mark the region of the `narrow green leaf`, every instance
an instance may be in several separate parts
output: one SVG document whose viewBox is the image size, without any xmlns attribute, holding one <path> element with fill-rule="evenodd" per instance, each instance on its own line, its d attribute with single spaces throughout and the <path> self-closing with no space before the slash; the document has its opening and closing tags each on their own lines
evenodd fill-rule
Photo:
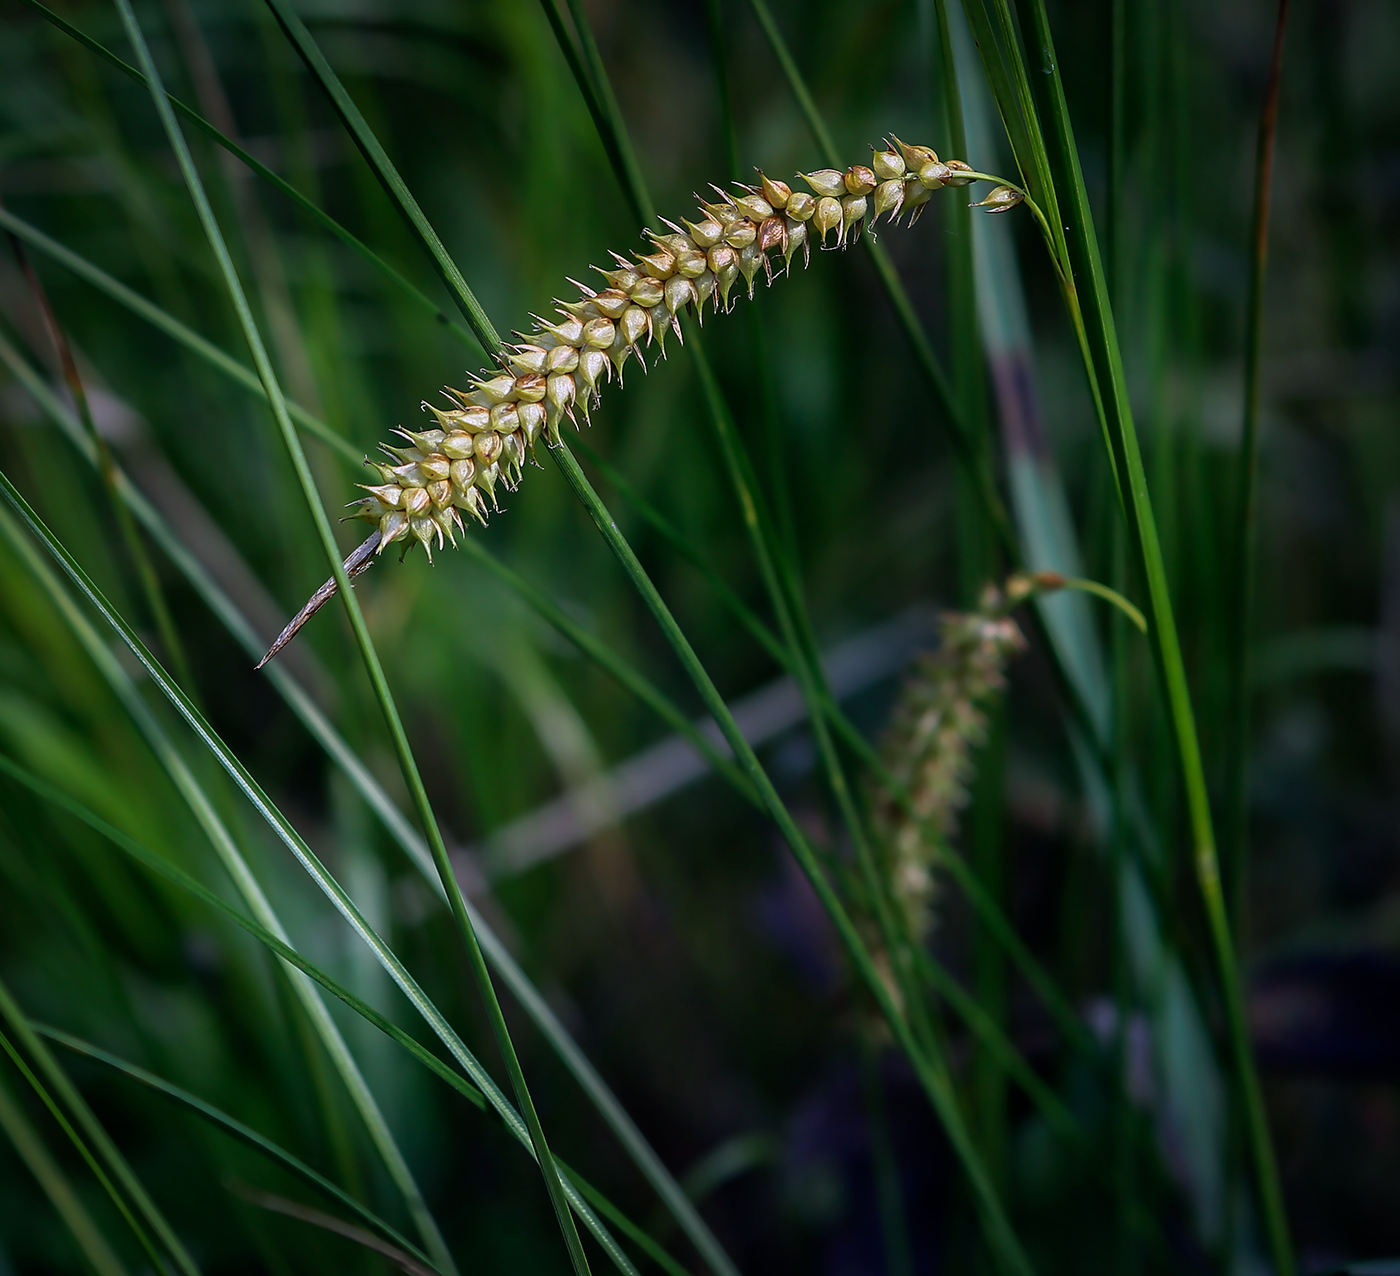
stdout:
<svg viewBox="0 0 1400 1276">
<path fill-rule="evenodd" d="M 72 1186 L 0 1076 L 0 1126 L 63 1220 L 85 1258 L 99 1276 L 127 1276 L 126 1269 Z"/>
<path fill-rule="evenodd" d="M 290 1172 L 351 1212 L 387 1239 L 429 1265 L 429 1258 L 394 1228 L 330 1180 L 270 1139 L 204 1100 L 145 1069 L 82 1039 L 56 1028 L 31 1021 L 33 1031 L 75 1053 L 104 1064 L 188 1110 Z M 480 1107 L 484 1102 L 473 1087 L 473 1094 Z"/>
</svg>

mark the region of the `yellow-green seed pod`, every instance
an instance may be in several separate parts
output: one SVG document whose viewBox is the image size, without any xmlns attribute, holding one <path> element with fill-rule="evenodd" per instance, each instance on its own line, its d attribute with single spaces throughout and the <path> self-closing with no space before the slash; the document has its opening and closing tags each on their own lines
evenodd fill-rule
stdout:
<svg viewBox="0 0 1400 1276">
<path fill-rule="evenodd" d="M 473 405 L 489 408 L 497 403 L 504 401 L 512 392 L 514 387 L 514 378 L 507 373 L 489 378 L 472 381 L 472 390 L 467 397 Z"/>
<path fill-rule="evenodd" d="M 487 522 L 487 509 L 481 493 L 474 485 L 456 494 L 454 504 L 456 508 L 465 509 L 484 526 Z"/>
<path fill-rule="evenodd" d="M 759 171 L 760 186 L 764 197 L 773 208 L 777 210 L 785 209 L 792 194 L 791 188 L 785 183 L 771 179 Z"/>
<path fill-rule="evenodd" d="M 754 279 L 760 267 L 766 264 L 766 257 L 755 242 L 739 251 L 738 258 L 738 268 L 745 281 L 751 300 L 754 292 Z"/>
<path fill-rule="evenodd" d="M 892 150 L 876 150 L 872 158 L 872 170 L 877 178 L 881 181 L 885 181 L 903 178 L 907 167 L 903 158 L 896 152 Z"/>
<path fill-rule="evenodd" d="M 677 274 L 688 279 L 694 279 L 707 269 L 707 258 L 705 253 L 696 249 L 682 255 L 677 262 Z"/>
<path fill-rule="evenodd" d="M 519 424 L 518 413 L 518 405 L 513 403 L 499 405 L 492 410 L 491 417 L 492 430 L 495 434 L 508 433 L 517 429 Z M 478 438 L 485 438 L 489 435 L 483 434 Z M 480 446 L 476 453 L 480 455 Z"/>
<path fill-rule="evenodd" d="M 451 460 L 457 460 L 469 458 L 474 453 L 474 436 L 466 432 L 454 432 L 446 436 L 442 444 L 442 452 Z"/>
<path fill-rule="evenodd" d="M 820 199 L 812 221 L 817 230 L 820 243 L 824 247 L 828 232 L 833 229 L 839 229 L 842 221 L 842 212 L 840 200 L 834 197 L 827 196 Z M 841 236 L 838 232 L 838 243 Z"/>
<path fill-rule="evenodd" d="M 497 481 L 500 475 L 498 466 L 494 464 L 486 465 L 478 463 L 474 484 L 475 489 L 483 491 L 491 501 L 492 505 L 496 507 L 496 495 L 495 490 Z"/>
<path fill-rule="evenodd" d="M 718 245 L 708 250 L 707 259 L 710 270 L 717 275 L 734 265 L 736 258 L 735 250 L 725 245 Z"/>
<path fill-rule="evenodd" d="M 684 222 L 696 245 L 702 249 L 707 249 L 719 242 L 723 235 L 724 227 L 720 222 L 712 217 L 707 217 L 697 224 L 689 221 Z"/>
<path fill-rule="evenodd" d="M 451 467 L 450 479 L 455 488 L 463 491 L 471 486 L 474 480 L 476 467 L 474 461 L 469 458 L 454 460 Z"/>
<path fill-rule="evenodd" d="M 844 225 L 842 233 L 843 240 L 848 234 L 853 241 L 859 234 L 861 223 L 866 215 L 868 206 L 866 197 L 862 195 L 849 195 L 840 201 Z"/>
<path fill-rule="evenodd" d="M 383 516 L 380 522 L 381 548 L 407 535 L 408 531 L 408 518 L 406 514 L 400 511 L 393 511 Z"/>
<path fill-rule="evenodd" d="M 426 489 L 421 486 L 412 486 L 404 489 L 401 505 L 410 516 L 420 515 L 427 509 L 430 503 L 430 498 Z"/>
<path fill-rule="evenodd" d="M 938 162 L 938 156 L 932 149 L 924 146 L 908 145 L 892 135 L 891 139 L 900 152 L 908 168 L 916 173 L 926 164 L 932 162 Z"/>
<path fill-rule="evenodd" d="M 581 353 L 578 370 L 578 377 L 591 393 L 596 397 L 600 392 L 600 384 L 606 380 L 611 365 L 607 354 L 602 349 L 591 349 Z"/>
<path fill-rule="evenodd" d="M 444 430 L 432 430 L 421 432 L 416 432 L 398 428 L 395 432 L 407 439 L 424 455 L 437 449 L 446 434 Z"/>
<path fill-rule="evenodd" d="M 666 307 L 672 315 L 683 309 L 695 300 L 696 295 L 691 281 L 685 277 L 677 275 L 666 282 L 664 299 Z"/>
<path fill-rule="evenodd" d="M 877 183 L 877 178 L 871 169 L 862 165 L 855 165 L 848 169 L 844 176 L 844 183 L 845 193 L 855 196 L 865 195 L 873 191 Z"/>
<path fill-rule="evenodd" d="M 547 371 L 551 378 L 553 374 L 571 372 L 577 367 L 579 352 L 575 345 L 557 347 L 550 351 L 550 355 L 547 365 Z"/>
<path fill-rule="evenodd" d="M 532 446 L 546 423 L 546 410 L 541 403 L 521 404 L 518 410 L 518 416 L 523 434 L 527 443 Z"/>
<path fill-rule="evenodd" d="M 717 285 L 723 307 L 727 311 L 730 307 L 730 294 L 734 283 L 739 277 L 738 255 L 729 250 L 731 254 L 727 264 L 721 269 L 716 271 Z"/>
<path fill-rule="evenodd" d="M 498 465 L 507 476 L 512 475 L 518 480 L 522 469 L 524 458 L 524 442 L 521 432 L 517 431 L 502 437 L 502 455 Z M 598 355 L 603 359 L 606 365 L 606 356 Z"/>
<path fill-rule="evenodd" d="M 637 285 L 631 290 L 631 300 L 638 306 L 649 308 L 659 303 L 664 294 L 662 283 L 650 277 L 639 281 Z"/>
<path fill-rule="evenodd" d="M 956 176 L 959 171 L 965 172 L 972 171 L 971 166 L 961 160 L 951 160 L 947 162 L 947 167 L 952 170 L 954 175 L 943 178 L 943 185 L 953 187 L 959 187 L 968 185 L 976 179 L 969 177 Z"/>
<path fill-rule="evenodd" d="M 478 467 L 492 465 L 498 458 L 502 448 L 501 435 L 491 432 L 478 436 L 476 442 L 476 458 Z"/>
<path fill-rule="evenodd" d="M 610 287 L 626 293 L 635 285 L 640 276 L 637 271 L 628 267 L 625 263 L 622 269 L 606 270 L 596 267 L 592 267 L 608 281 Z"/>
<path fill-rule="evenodd" d="M 374 499 L 369 505 L 370 516 L 376 519 L 381 516 L 384 510 L 398 508 L 402 505 L 402 497 L 403 489 L 396 484 L 388 484 L 380 486 L 362 485 L 361 489 L 369 492 Z M 373 509 L 375 505 L 380 506 L 378 510 Z"/>
<path fill-rule="evenodd" d="M 427 483 L 447 478 L 450 470 L 450 460 L 441 454 L 435 453 L 420 460 L 417 464 Z"/>
<path fill-rule="evenodd" d="M 931 191 L 916 179 L 905 184 L 904 211 L 917 215 L 918 211 L 931 198 Z"/>
<path fill-rule="evenodd" d="M 430 484 L 426 490 L 430 498 L 431 503 L 434 508 L 440 509 L 449 505 L 453 496 L 452 484 L 450 480 L 444 479 Z"/>
<path fill-rule="evenodd" d="M 557 421 L 559 416 L 567 415 L 576 397 L 576 383 L 572 375 L 563 372 L 550 375 L 547 385 L 547 420 L 552 423 Z"/>
<path fill-rule="evenodd" d="M 711 302 L 717 286 L 716 279 L 712 271 L 707 270 L 693 280 L 697 299 L 696 305 L 697 317 L 703 323 L 704 309 L 706 304 Z"/>
<path fill-rule="evenodd" d="M 931 161 L 918 169 L 918 179 L 923 186 L 930 190 L 936 189 L 946 183 L 951 171 L 948 165 L 937 161 Z"/>
<path fill-rule="evenodd" d="M 804 192 L 794 192 L 791 197 L 785 210 L 787 216 L 791 219 L 801 222 L 806 222 L 814 216 L 818 202 L 815 197 Z"/>
<path fill-rule="evenodd" d="M 760 195 L 751 193 L 736 197 L 733 203 L 752 221 L 757 223 L 773 215 L 773 206 Z"/>
<path fill-rule="evenodd" d="M 674 272 L 675 258 L 673 254 L 664 250 L 655 254 L 649 255 L 637 255 L 637 260 L 642 266 L 645 272 L 651 279 L 664 281 Z"/>
<path fill-rule="evenodd" d="M 725 243 L 734 249 L 739 250 L 744 248 L 753 243 L 757 235 L 757 229 L 753 222 L 745 218 L 732 224 L 727 230 L 725 236 Z"/>
<path fill-rule="evenodd" d="M 678 257 L 696 246 L 688 235 L 677 233 L 662 235 L 654 235 L 649 233 L 648 238 L 659 248 L 667 252 L 673 257 Z"/>
<path fill-rule="evenodd" d="M 726 194 L 720 202 L 716 203 L 700 202 L 700 206 L 707 216 L 726 228 L 742 217 L 741 211 L 730 202 Z"/>
<path fill-rule="evenodd" d="M 897 179 L 890 179 L 878 184 L 872 197 L 872 226 L 882 216 L 888 214 L 891 220 L 897 218 L 904 201 L 904 181 Z"/>
<path fill-rule="evenodd" d="M 422 487 L 430 480 L 420 469 L 416 463 L 412 462 L 393 467 L 390 472 L 393 480 L 406 488 L 413 487 Z"/>
<path fill-rule="evenodd" d="M 506 361 L 513 370 L 522 375 L 542 372 L 547 351 L 536 345 L 522 345 L 506 356 Z"/>
<path fill-rule="evenodd" d="M 783 250 L 785 265 L 790 267 L 792 257 L 799 247 L 803 248 L 804 256 L 804 265 L 810 252 L 810 243 L 807 223 L 789 219 L 786 224 L 787 238 L 786 244 Z"/>
<path fill-rule="evenodd" d="M 595 350 L 602 350 L 611 346 L 616 334 L 616 327 L 611 319 L 601 317 L 591 321 L 585 327 L 583 338 L 583 346 Z"/>
<path fill-rule="evenodd" d="M 798 173 L 819 197 L 837 197 L 847 193 L 844 174 L 834 169 L 820 169 L 806 174 Z"/>
<path fill-rule="evenodd" d="M 577 345 L 581 337 L 584 322 L 576 317 L 568 316 L 557 324 L 542 324 L 539 331 L 551 339 L 541 343 L 549 347 L 564 345 Z"/>
<path fill-rule="evenodd" d="M 517 378 L 515 388 L 515 398 L 517 402 L 538 402 L 543 399 L 545 391 L 545 378 L 544 374 L 549 362 L 548 356 L 555 352 L 550 351 L 543 362 L 540 374 L 531 374 Z M 567 349 L 567 347 L 557 347 L 554 349 Z"/>
<path fill-rule="evenodd" d="M 610 288 L 597 293 L 594 298 L 594 304 L 600 315 L 609 319 L 617 320 L 630 302 L 627 293 L 617 288 Z"/>
<path fill-rule="evenodd" d="M 650 330 L 650 318 L 647 309 L 637 305 L 632 305 L 624 313 L 619 322 L 619 336 L 624 346 L 632 347 Z"/>
</svg>

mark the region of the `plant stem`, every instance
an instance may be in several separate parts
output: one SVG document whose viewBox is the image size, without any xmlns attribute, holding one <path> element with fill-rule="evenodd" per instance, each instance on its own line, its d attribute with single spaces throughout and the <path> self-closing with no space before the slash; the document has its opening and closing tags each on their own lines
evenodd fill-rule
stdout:
<svg viewBox="0 0 1400 1276">
<path fill-rule="evenodd" d="M 1123 488 L 1129 530 L 1149 594 L 1154 650 L 1167 702 L 1187 802 L 1197 880 L 1206 912 L 1225 1005 L 1230 1048 L 1244 1099 L 1264 1222 L 1278 1276 L 1293 1276 L 1295 1268 L 1263 1100 L 1249 1042 L 1242 984 L 1226 909 L 1198 734 L 1156 524 L 1135 428 L 1105 279 L 1046 11 L 1041 0 L 1025 0 L 1033 19 L 1034 45 L 1048 106 L 1056 158 L 1069 187 L 1066 220 L 1070 230 L 1070 258 L 1078 274 L 1089 284 L 1082 294 L 1084 327 L 1090 354 L 1089 376 L 1099 386 L 1109 436 Z M 1005 9 L 1007 0 L 997 0 L 998 9 Z"/>
<path fill-rule="evenodd" d="M 1245 926 L 1248 858 L 1249 651 L 1256 581 L 1257 501 L 1258 487 L 1261 360 L 1272 182 L 1284 47 L 1290 0 L 1279 0 L 1270 72 L 1258 130 L 1251 235 L 1250 271 L 1244 346 L 1245 361 L 1241 443 L 1237 463 L 1236 538 L 1230 620 L 1228 747 L 1225 820 L 1226 838 L 1226 883 L 1236 937 L 1241 937 Z"/>
<path fill-rule="evenodd" d="M 589 1266 L 559 1176 L 555 1168 L 514 1045 L 407 736 L 360 607 L 350 584 L 336 541 L 279 384 L 224 241 L 129 0 L 115 0 L 128 35 L 135 48 L 154 103 L 176 156 L 238 317 L 280 433 L 337 584 L 359 651 L 384 717 L 407 786 L 428 843 L 532 1141 L 547 1190 L 576 1273 L 587 1276 Z M 269 1 L 306 60 L 316 63 L 324 78 L 333 76 L 300 23 L 276 0 Z M 386 180 L 391 195 L 397 196 L 411 225 L 425 241 L 441 246 L 407 191 Z M 354 135 L 366 153 L 387 163 L 387 158 L 347 97 L 336 105 L 363 126 Z M 484 314 L 463 306 L 483 342 L 496 336 Z M 458 274 L 449 261 L 439 263 L 446 279 Z"/>
</svg>

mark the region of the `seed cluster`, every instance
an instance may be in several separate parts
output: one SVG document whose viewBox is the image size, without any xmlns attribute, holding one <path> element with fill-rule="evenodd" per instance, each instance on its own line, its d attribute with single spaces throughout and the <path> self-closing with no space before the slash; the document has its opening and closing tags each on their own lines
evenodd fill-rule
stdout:
<svg viewBox="0 0 1400 1276">
<path fill-rule="evenodd" d="M 390 461 L 370 463 L 382 482 L 363 486 L 369 495 L 355 503 L 356 516 L 379 525 L 378 553 L 397 540 L 422 545 L 428 553 L 463 529 L 461 510 L 484 525 L 500 485 L 513 489 L 538 438 L 556 444 L 561 420 L 587 418 L 605 383 L 635 355 L 644 369 L 643 342 L 663 348 L 668 329 L 680 336 L 679 315 L 691 308 L 702 323 L 706 304 L 727 312 L 741 278 L 751 298 L 759 271 L 771 284 L 777 256 L 786 270 L 799 250 L 806 265 L 814 237 L 820 247 L 840 247 L 857 239 L 864 224 L 906 213 L 912 225 L 936 188 L 969 184 L 967 163 L 941 160 L 931 149 L 894 140 L 864 165 L 799 174 L 812 192 L 797 191 L 760 173 L 758 186 L 738 185 L 734 195 L 714 187 L 715 201 L 700 200 L 698 221 L 665 222 L 669 233 L 645 232 L 653 251 L 627 259 L 614 253 L 615 269 L 597 269 L 608 286 L 597 291 L 571 280 L 583 295 L 577 302 L 558 302 L 554 323 L 535 316 L 535 327 L 503 352 L 498 369 L 473 377 L 468 390 L 444 389 L 447 407 L 424 403 L 439 427 L 420 432 L 398 430 L 408 447 L 382 446 Z"/>
<path fill-rule="evenodd" d="M 1026 646 L 1024 636 L 1007 612 L 1039 586 L 1035 579 L 1017 575 L 1002 589 L 988 585 L 975 612 L 945 614 L 940 620 L 940 645 L 919 659 L 897 701 L 882 751 L 887 767 L 907 792 L 915 819 L 883 789 L 872 793 L 872 814 L 892 888 L 912 937 L 921 939 L 929 929 L 936 885 L 933 871 L 937 847 L 928 826 L 942 839 L 955 834 L 959 813 L 968 800 L 967 785 L 973 773 L 973 750 L 985 739 L 988 705 L 1005 687 L 1005 665 Z"/>
</svg>

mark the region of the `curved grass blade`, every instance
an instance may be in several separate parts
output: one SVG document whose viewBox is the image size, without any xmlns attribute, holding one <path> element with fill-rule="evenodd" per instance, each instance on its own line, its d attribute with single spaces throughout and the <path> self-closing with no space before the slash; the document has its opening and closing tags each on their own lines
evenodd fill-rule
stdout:
<svg viewBox="0 0 1400 1276">
<path fill-rule="evenodd" d="M 589 1267 L 563 1187 L 554 1169 L 547 1142 L 487 966 L 475 933 L 405 730 L 340 553 L 270 359 L 182 133 L 164 93 L 158 73 L 129 0 L 115 1 L 148 83 L 151 96 L 220 269 L 229 299 L 233 303 L 275 420 L 339 590 L 348 619 L 436 865 L 529 1134 L 550 1201 L 576 1273 L 588 1276 Z M 298 18 L 279 0 L 268 0 L 282 27 L 329 93 L 350 130 L 445 277 L 460 278 L 437 237 Z M 483 341 L 495 335 L 479 306 L 464 312 Z"/>
<path fill-rule="evenodd" d="M 140 730 L 205 833 L 233 883 L 260 924 L 284 940 L 287 934 L 215 806 L 126 672 L 7 513 L 0 516 L 0 531 L 41 585 Z M 426 1238 L 436 1231 L 407 1164 L 340 1031 L 317 994 L 306 982 L 292 979 L 292 987 L 347 1090 L 391 1178 Z M 144 656 L 147 670 L 160 670 L 158 686 L 201 719 L 190 701 L 177 688 L 67 552 L 36 516 L 6 475 L 0 472 L 0 491 L 89 601 L 97 600 L 97 610 L 127 643 L 135 642 L 138 661 Z"/>
<path fill-rule="evenodd" d="M 74 1147 L 135 1237 L 140 1247 L 158 1271 L 164 1266 L 161 1255 L 145 1228 L 132 1212 L 131 1205 L 116 1187 L 83 1136 L 75 1129 L 57 1102 L 28 1065 L 4 1032 L 0 1030 L 0 1048 Z"/>
<path fill-rule="evenodd" d="M 820 687 L 830 702 L 813 643 L 804 644 L 792 611 L 805 612 L 799 590 L 788 593 L 779 577 L 770 520 L 764 514 L 729 411 L 698 336 L 692 330 L 690 346 L 729 473 L 796 674 L 803 689 L 833 791 L 857 846 L 867 885 L 899 978 L 908 964 L 899 954 L 906 947 L 893 927 L 859 816 L 827 732 Z M 969 1178 L 992 1246 L 1010 1270 L 1028 1270 L 1028 1265 L 951 1094 L 951 1084 L 934 1035 L 925 1029 L 916 1037 L 877 977 L 870 987 L 917 1072 Z M 561 443 L 552 453 L 708 703 L 714 690 L 698 660 L 567 446 Z M 780 827 L 862 973 L 875 968 L 869 954 L 814 859 L 810 862 L 779 819 Z M 602 102 L 611 134 L 622 144 L 628 135 L 581 9 L 571 0 L 572 11 L 590 60 L 594 91 Z M 717 694 L 713 695 L 735 735 L 728 741 L 756 781 L 762 768 Z M 652 206 L 639 171 L 634 164 L 617 176 L 639 206 L 648 212 Z M 770 814 L 791 819 L 774 789 L 760 787 Z M 917 1023 L 922 1020 L 922 1001 L 905 993 L 905 1000 Z M 726 721 L 715 718 L 728 739 Z"/>
<path fill-rule="evenodd" d="M 272 1193 L 250 1190 L 234 1183 L 232 1190 L 250 1204 L 297 1220 L 344 1238 L 383 1257 L 410 1276 L 434 1276 L 436 1269 L 418 1262 L 413 1256 L 366 1230 L 337 1217 Z"/>
<path fill-rule="evenodd" d="M 264 396 L 266 392 L 256 373 L 180 321 L 103 270 L 5 209 L 0 207 L 0 226 L 14 234 L 157 328 L 255 395 Z M 324 422 L 295 403 L 287 402 L 287 411 L 299 426 L 327 445 L 352 464 L 359 465 L 363 455 L 351 442 L 335 432 Z"/>
<path fill-rule="evenodd" d="M 7 475 L 0 471 L 0 493 L 90 604 L 127 647 L 143 669 L 266 822 L 373 953 L 389 975 L 479 1088 L 521 1144 L 534 1154 L 525 1123 L 390 948 L 382 940 L 290 824 L 168 675 L 69 553 L 40 520 Z M 102 644 L 27 541 L 19 537 L 10 517 L 0 517 L 0 526 L 64 612 L 66 618 L 143 730 L 211 836 L 223 836 L 225 861 L 256 914 L 264 910 L 275 924 L 265 927 L 282 938 L 284 933 L 204 794 L 119 664 Z M 564 1184 L 565 1197 L 622 1271 L 633 1272 L 630 1261 L 571 1185 Z M 326 1019 L 332 1034 L 327 1043 L 338 1042 L 350 1078 L 360 1076 L 333 1023 Z M 313 994 L 308 1008 L 326 1009 Z M 384 1126 L 389 1148 L 398 1151 Z M 363 1100 L 374 1105 L 366 1088 Z"/>
<path fill-rule="evenodd" d="M 303 972 L 456 1089 L 477 1107 L 484 1109 L 487 1101 L 478 1089 L 441 1062 L 422 1045 L 263 926 L 234 907 L 183 870 L 153 852 L 62 791 L 0 754 L 0 772 L 93 829 L 141 866 L 203 902 L 263 944 L 279 958 Z"/>
<path fill-rule="evenodd" d="M 57 1028 L 30 1020 L 30 1026 L 35 1033 L 75 1053 L 104 1064 L 199 1116 L 203 1120 L 277 1163 L 351 1212 L 387 1239 L 425 1263 L 431 1260 L 394 1228 L 330 1180 L 270 1139 L 206 1101 L 157 1075 L 102 1048 Z M 13 776 L 14 772 L 0 756 L 0 766 Z"/>
<path fill-rule="evenodd" d="M 126 1270 L 99 1227 L 88 1212 L 77 1193 L 10 1092 L 4 1078 L 0 1075 L 0 1126 L 68 1228 L 81 1252 L 98 1276 L 127 1276 Z"/>
<path fill-rule="evenodd" d="M 415 285 L 310 199 L 222 132 L 195 110 L 173 95 L 166 94 L 175 111 L 260 177 L 272 185 L 324 229 L 339 239 L 466 345 L 479 350 L 480 344 L 474 336 L 447 315 Z M 145 75 L 38 0 L 22 0 L 61 31 L 141 85 L 146 85 Z"/>
<path fill-rule="evenodd" d="M 287 964 L 307 975 L 403 1048 L 417 1061 L 477 1106 L 494 1114 L 528 1153 L 531 1148 L 523 1121 L 459 1039 L 441 1039 L 470 1074 L 485 1081 L 479 1090 L 415 1040 L 296 951 L 289 944 L 194 879 L 190 875 L 101 818 L 74 799 L 0 754 L 0 771 L 92 828 L 141 866 L 187 892 L 251 935 Z M 621 1271 L 632 1274 L 635 1270 L 614 1240 L 589 1209 L 585 1198 L 569 1183 L 571 1204 Z"/>
<path fill-rule="evenodd" d="M 492 356 L 501 344 L 498 334 L 378 140 L 303 23 L 285 0 L 267 0 L 268 6 L 316 82 L 323 88 L 340 118 L 381 184 L 436 268 L 484 350 Z"/>
<path fill-rule="evenodd" d="M 489 960 L 604 1118 L 634 1162 L 693 1240 L 708 1230 L 654 1150 L 526 974 L 469 900 L 466 907 Z M 303 724 L 348 779 L 440 897 L 447 899 L 427 844 L 302 687 L 289 673 L 273 664 L 266 674 Z M 151 504 L 122 473 L 118 485 L 143 525 L 253 660 L 261 654 L 265 645 L 228 596 L 221 590 Z M 91 463 L 76 419 L 1 337 L 0 356 Z M 625 685 L 644 682 L 619 655 L 591 637 L 579 646 Z M 160 326 L 199 353 L 205 348 L 223 354 L 192 331 L 160 312 L 165 321 Z M 225 356 L 214 365 L 261 395 L 265 391 L 250 371 Z M 685 717 L 651 683 L 643 702 L 670 705 L 663 717 L 668 721 Z M 339 455 L 353 461 L 357 454 L 332 434 Z M 561 631 L 576 642 L 585 632 L 570 622 Z M 532 605 L 545 597 L 532 589 L 521 596 Z M 509 584 L 520 578 L 508 572 L 502 578 Z M 473 542 L 473 551 L 485 556 L 485 548 Z M 553 624 L 556 607 L 543 614 Z"/>
<path fill-rule="evenodd" d="M 1295 1265 L 1263 1101 L 1249 1043 L 1241 980 L 1220 879 L 1219 863 L 1199 741 L 1162 552 L 1134 423 L 1104 272 L 1048 20 L 1042 0 L 1026 0 L 1032 24 L 1034 56 L 1043 75 L 1036 79 L 1046 101 L 1050 148 L 1067 190 L 1063 210 L 1070 261 L 1087 286 L 1082 295 L 1083 319 L 1091 361 L 1089 373 L 1099 384 L 1114 460 L 1121 475 L 1129 532 L 1149 593 L 1155 653 L 1176 745 L 1192 834 L 1194 866 L 1207 917 L 1225 1005 L 1229 1043 L 1243 1099 L 1262 1212 L 1273 1260 L 1281 1276 L 1292 1276 Z M 1005 10 L 1007 0 L 994 0 Z"/>
<path fill-rule="evenodd" d="M 159 1270 L 161 1261 L 144 1229 L 149 1227 L 184 1276 L 199 1276 L 199 1268 L 122 1154 L 52 1054 L 34 1032 L 4 983 L 0 980 L 0 1012 L 24 1048 L 43 1073 L 47 1086 L 52 1088 L 82 1132 L 75 1130 L 46 1091 L 46 1087 L 33 1075 L 2 1033 L 0 1043 L 79 1149 L 132 1228 Z M 141 1215 L 145 1228 L 129 1213 L 132 1207 Z M 96 1158 L 106 1165 L 105 1172 Z"/>
</svg>

